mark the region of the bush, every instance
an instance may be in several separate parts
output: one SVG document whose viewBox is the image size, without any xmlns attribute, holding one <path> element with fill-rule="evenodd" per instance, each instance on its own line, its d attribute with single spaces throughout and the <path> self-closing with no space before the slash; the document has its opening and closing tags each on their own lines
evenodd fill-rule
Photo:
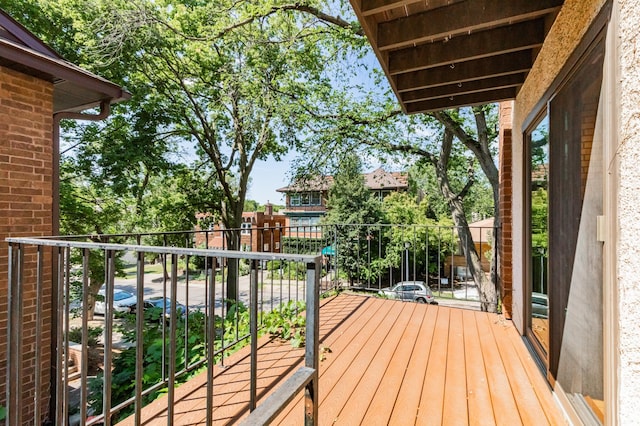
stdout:
<svg viewBox="0 0 640 426">
<path fill-rule="evenodd" d="M 87 343 L 88 347 L 93 348 L 97 347 L 98 343 L 98 338 L 102 335 L 103 331 L 103 327 L 94 327 L 88 326 L 88 339 Z M 77 343 L 82 343 L 82 327 L 72 327 L 69 331 L 68 337 L 69 341 Z"/>
</svg>

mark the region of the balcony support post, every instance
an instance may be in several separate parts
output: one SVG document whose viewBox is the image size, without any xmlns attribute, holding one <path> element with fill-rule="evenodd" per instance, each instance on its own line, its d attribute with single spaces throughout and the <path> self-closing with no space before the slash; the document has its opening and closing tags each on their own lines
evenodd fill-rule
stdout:
<svg viewBox="0 0 640 426">
<path fill-rule="evenodd" d="M 318 398 L 319 340 L 319 290 L 320 256 L 315 261 L 307 263 L 306 315 L 305 346 L 305 366 L 313 370 L 313 377 L 309 383 L 305 386 L 305 426 L 316 426 L 318 423 L 318 406 L 319 402 Z"/>
</svg>

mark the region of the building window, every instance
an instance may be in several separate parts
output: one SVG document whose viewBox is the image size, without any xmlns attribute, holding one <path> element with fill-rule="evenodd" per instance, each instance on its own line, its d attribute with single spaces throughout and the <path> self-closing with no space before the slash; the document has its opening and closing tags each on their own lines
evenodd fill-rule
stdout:
<svg viewBox="0 0 640 426">
<path fill-rule="evenodd" d="M 315 192 L 292 193 L 289 197 L 289 202 L 291 206 L 317 206 L 321 205 L 321 199 L 320 192 L 314 191 Z"/>
<path fill-rule="evenodd" d="M 251 227 L 252 229 L 251 223 L 250 223 L 245 222 L 241 224 L 241 235 L 251 235 Z"/>
<path fill-rule="evenodd" d="M 265 252 L 269 252 L 269 243 L 264 243 L 263 247 L 263 251 Z"/>
<path fill-rule="evenodd" d="M 297 232 L 317 232 L 318 230 L 317 226 L 320 222 L 320 216 L 313 216 L 309 217 L 305 216 L 301 216 L 297 217 L 293 216 L 291 219 L 291 223 L 292 231 Z"/>
</svg>

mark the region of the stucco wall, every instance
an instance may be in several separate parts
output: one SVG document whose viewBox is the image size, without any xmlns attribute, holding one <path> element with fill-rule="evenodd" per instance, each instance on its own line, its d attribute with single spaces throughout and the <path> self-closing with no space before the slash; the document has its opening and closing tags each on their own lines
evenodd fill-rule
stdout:
<svg viewBox="0 0 640 426">
<path fill-rule="evenodd" d="M 617 197 L 618 215 L 618 236 L 617 259 L 619 329 L 618 392 L 618 419 L 620 424 L 638 424 L 638 416 L 640 412 L 640 328 L 638 324 L 640 317 L 640 142 L 640 6 L 638 0 L 619 0 L 617 4 L 619 68 L 619 96 L 618 111 L 619 117 L 618 142 L 616 151 L 619 170 L 619 185 Z"/>
<path fill-rule="evenodd" d="M 637 424 L 640 411 L 640 311 L 640 210 L 640 28 L 640 3 L 636 0 L 614 0 L 606 54 L 608 58 L 603 84 L 605 108 L 605 145 L 604 149 L 605 183 L 605 270 L 604 274 L 605 302 L 605 392 L 608 424 Z M 523 187 L 523 124 L 561 69 L 606 1 L 602 0 L 567 0 L 557 19 L 526 83 L 519 94 L 514 107 L 513 186 L 515 190 L 513 206 L 514 323 L 522 333 L 526 324 L 522 318 L 523 282 L 523 248 L 516 241 L 523 241 L 523 193 L 517 189 Z M 613 308 L 606 313 L 608 303 Z"/>
<path fill-rule="evenodd" d="M 537 112 L 533 110 L 541 98 L 549 88 L 588 29 L 590 24 L 600 11 L 606 0 L 566 0 L 564 5 L 554 23 L 527 79 L 516 99 L 514 107 L 513 144 L 512 154 L 513 162 L 513 238 L 513 320 L 515 325 L 522 334 L 525 330 L 525 323 L 522 315 L 523 305 L 523 267 L 524 263 L 522 241 L 524 241 L 523 228 L 523 194 L 521 190 L 524 186 L 523 165 L 523 124 L 530 114 Z"/>
</svg>

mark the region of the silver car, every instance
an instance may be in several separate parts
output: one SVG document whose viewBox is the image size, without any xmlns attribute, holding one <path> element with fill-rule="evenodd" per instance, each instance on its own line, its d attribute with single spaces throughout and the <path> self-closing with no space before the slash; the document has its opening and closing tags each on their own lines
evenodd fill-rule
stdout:
<svg viewBox="0 0 640 426">
<path fill-rule="evenodd" d="M 137 300 L 136 296 L 124 290 L 114 289 L 113 306 L 113 310 L 116 312 L 130 312 L 131 306 L 136 304 Z M 100 289 L 97 295 L 94 310 L 94 314 L 104 315 L 106 310 L 105 303 L 105 289 Z"/>
<path fill-rule="evenodd" d="M 380 290 L 379 294 L 387 298 L 414 301 L 420 303 L 438 304 L 434 297 L 430 288 L 422 281 L 403 281 L 396 284 L 395 286 L 386 288 Z"/>
</svg>

